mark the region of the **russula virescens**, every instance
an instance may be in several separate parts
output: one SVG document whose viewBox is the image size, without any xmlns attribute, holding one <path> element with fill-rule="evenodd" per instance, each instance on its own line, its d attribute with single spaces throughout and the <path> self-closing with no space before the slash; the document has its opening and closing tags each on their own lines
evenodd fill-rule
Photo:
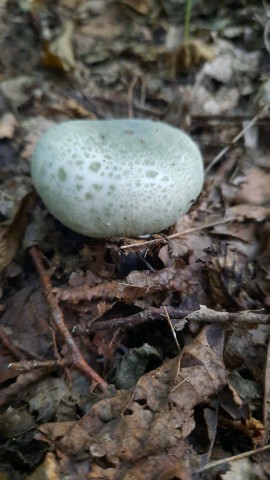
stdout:
<svg viewBox="0 0 270 480">
<path fill-rule="evenodd" d="M 186 212 L 201 191 L 203 183 L 203 162 L 198 148 L 188 135 L 178 129 L 163 123 L 137 119 L 133 120 L 101 120 L 95 121 L 83 120 L 67 121 L 51 128 L 41 137 L 35 149 L 32 160 L 32 179 L 37 191 L 51 213 L 65 225 L 78 232 L 91 237 L 134 236 L 161 231 L 171 225 Z"/>
</svg>

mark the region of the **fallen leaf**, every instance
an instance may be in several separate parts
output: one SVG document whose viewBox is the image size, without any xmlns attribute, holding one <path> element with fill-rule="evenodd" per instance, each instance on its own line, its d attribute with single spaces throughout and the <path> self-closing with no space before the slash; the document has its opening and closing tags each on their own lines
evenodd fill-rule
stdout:
<svg viewBox="0 0 270 480">
<path fill-rule="evenodd" d="M 0 82 L 0 90 L 6 99 L 10 104 L 14 108 L 18 108 L 24 105 L 30 100 L 31 96 L 34 79 L 30 76 L 25 75 L 21 75 L 14 78 L 7 79 Z"/>
<path fill-rule="evenodd" d="M 183 351 L 182 355 L 163 363 L 159 368 L 144 375 L 132 390 L 118 392 L 109 398 L 98 400 L 87 415 L 83 417 L 79 423 L 54 423 L 40 426 L 41 438 L 50 443 L 59 451 L 69 456 L 79 455 L 87 450 L 91 454 L 93 465 L 97 464 L 102 466 L 100 459 L 112 468 L 116 470 L 118 477 L 136 472 L 136 480 L 143 480 L 147 470 L 147 479 L 156 480 L 164 469 L 165 458 L 172 460 L 175 467 L 189 467 L 187 452 L 192 456 L 192 448 L 188 445 L 187 438 L 194 428 L 193 410 L 195 406 L 207 402 L 223 388 L 226 383 L 226 371 L 222 361 L 223 341 L 223 331 L 219 326 L 213 325 L 204 328 L 201 332 Z M 183 454 L 187 461 L 183 466 Z"/>
<path fill-rule="evenodd" d="M 266 206 L 266 204 L 270 202 L 270 191 L 269 187 L 270 183 L 270 174 L 260 168 L 256 167 L 251 169 L 247 171 L 244 181 L 240 186 L 236 195 L 235 200 L 239 203 L 243 203 L 260 207 Z"/>
<path fill-rule="evenodd" d="M 171 77 L 174 78 L 178 76 L 207 61 L 213 60 L 215 53 L 213 47 L 206 44 L 199 40 L 195 39 L 191 39 L 182 43 L 177 49 L 172 52 L 166 54 L 167 59 L 171 64 Z"/>
<path fill-rule="evenodd" d="M 12 221 L 9 225 L 0 225 L 0 271 L 1 271 L 8 266 L 15 256 L 18 248 L 22 240 L 27 224 L 29 211 L 34 202 L 34 194 L 31 192 L 26 195 L 21 201 L 17 207 L 17 211 Z"/>
<path fill-rule="evenodd" d="M 72 43 L 74 28 L 74 24 L 72 20 L 66 20 L 62 27 L 61 34 L 51 41 L 44 44 L 45 49 L 45 53 L 43 59 L 43 64 L 48 67 L 58 68 L 63 70 L 68 71 L 72 70 L 75 66 L 75 60 L 74 56 Z"/>
<path fill-rule="evenodd" d="M 221 476 L 222 480 L 241 480 L 245 479 L 252 478 L 254 474 L 253 471 L 253 465 L 249 458 L 243 458 L 236 461 L 233 461 L 229 463 L 229 469 L 225 474 L 221 474 Z"/>
<path fill-rule="evenodd" d="M 244 203 L 245 204 L 240 204 L 226 209 L 226 217 L 230 218 L 230 217 L 240 222 L 246 219 L 254 220 L 258 222 L 264 221 L 270 214 L 270 207 L 266 207 L 259 205 L 257 206 Z"/>
<path fill-rule="evenodd" d="M 13 113 L 8 112 L 3 115 L 0 120 L 0 139 L 7 138 L 12 138 L 14 134 L 15 130 L 18 125 L 17 119 Z"/>
<path fill-rule="evenodd" d="M 27 480 L 61 480 L 59 472 L 59 467 L 58 460 L 54 454 L 50 452 L 48 452 L 45 457 L 45 458 L 41 464 L 27 477 Z"/>
</svg>

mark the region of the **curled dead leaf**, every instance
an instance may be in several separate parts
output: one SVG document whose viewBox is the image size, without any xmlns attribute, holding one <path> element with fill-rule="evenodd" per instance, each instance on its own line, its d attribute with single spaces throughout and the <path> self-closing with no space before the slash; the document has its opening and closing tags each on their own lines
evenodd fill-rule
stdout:
<svg viewBox="0 0 270 480">
<path fill-rule="evenodd" d="M 191 39 L 184 42 L 172 53 L 171 60 L 171 76 L 174 78 L 181 73 L 189 71 L 193 68 L 198 66 L 204 62 L 213 60 L 215 53 L 214 48 L 196 39 Z"/>
<path fill-rule="evenodd" d="M 18 209 L 11 224 L 7 225 L 0 225 L 0 272 L 12 261 L 16 254 L 18 248 L 23 237 L 24 233 L 28 220 L 28 214 L 30 209 L 34 202 L 34 193 L 30 192 L 23 198 L 18 206 Z"/>
<path fill-rule="evenodd" d="M 72 20 L 67 20 L 64 24 L 60 35 L 50 42 L 45 42 L 44 46 L 45 54 L 43 60 L 43 64 L 46 66 L 61 69 L 65 71 L 68 71 L 74 68 L 75 64 L 75 60 L 74 56 L 72 43 L 74 28 L 74 24 Z"/>
</svg>

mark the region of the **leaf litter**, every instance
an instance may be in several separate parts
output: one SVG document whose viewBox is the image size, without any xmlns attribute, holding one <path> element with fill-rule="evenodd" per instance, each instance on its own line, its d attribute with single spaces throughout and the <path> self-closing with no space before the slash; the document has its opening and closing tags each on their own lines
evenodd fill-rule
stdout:
<svg viewBox="0 0 270 480">
<path fill-rule="evenodd" d="M 270 297 L 269 214 L 270 210 L 268 45 L 264 6 L 237 1 L 237 9 L 224 0 L 219 5 L 194 3 L 189 39 L 184 41 L 184 4 L 163 0 L 77 2 L 64 0 L 52 5 L 45 1 L 23 2 L 6 1 L 1 5 L 0 152 L 0 306 L 1 422 L 0 472 L 6 479 L 37 478 L 164 479 L 266 478 L 269 473 L 269 349 Z M 122 118 L 129 116 L 161 120 L 188 130 L 201 147 L 207 169 L 204 190 L 189 212 L 162 235 L 146 239 L 117 238 L 104 241 L 87 238 L 70 231 L 51 216 L 34 194 L 29 179 L 29 161 L 38 138 L 54 123 L 73 118 Z"/>
</svg>

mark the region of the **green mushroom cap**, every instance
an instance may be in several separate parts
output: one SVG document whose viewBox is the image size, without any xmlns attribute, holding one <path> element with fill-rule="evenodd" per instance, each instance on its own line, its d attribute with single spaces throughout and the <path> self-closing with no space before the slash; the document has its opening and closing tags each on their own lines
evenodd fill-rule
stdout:
<svg viewBox="0 0 270 480">
<path fill-rule="evenodd" d="M 134 236 L 161 231 L 171 225 L 187 211 L 202 189 L 203 181 L 203 162 L 199 149 L 189 136 L 178 129 L 163 123 L 146 120 L 78 120 L 65 122 L 51 128 L 40 139 L 33 154 L 31 167 L 32 179 L 36 189 L 49 211 L 65 225 L 78 232 L 91 237 Z"/>
</svg>

